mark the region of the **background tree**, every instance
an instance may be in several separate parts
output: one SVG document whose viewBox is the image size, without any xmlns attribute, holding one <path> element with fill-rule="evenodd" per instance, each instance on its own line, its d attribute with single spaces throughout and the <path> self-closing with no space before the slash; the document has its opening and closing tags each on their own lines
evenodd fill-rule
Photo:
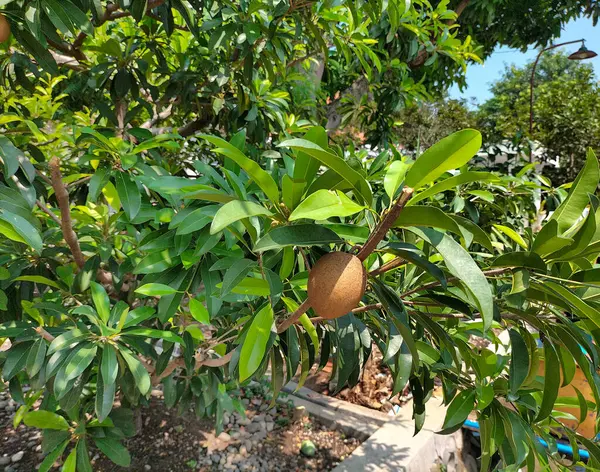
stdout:
<svg viewBox="0 0 600 472">
<path fill-rule="evenodd" d="M 551 165 L 544 170 L 557 184 L 571 180 L 585 163 L 585 153 L 588 146 L 597 147 L 600 143 L 600 85 L 591 65 L 568 60 L 566 54 L 561 52 L 543 54 L 536 70 L 534 113 L 534 134 L 528 138 L 539 142 L 541 147 L 538 152 L 543 161 L 557 161 L 561 168 L 556 172 Z M 484 132 L 484 141 L 489 144 L 500 143 L 504 140 L 511 140 L 516 137 L 522 141 L 528 136 L 529 120 L 529 103 L 530 93 L 529 84 L 532 62 L 521 68 L 513 66 L 507 68 L 502 78 L 492 85 L 491 90 L 494 96 L 479 107 L 478 113 L 479 126 Z"/>
</svg>

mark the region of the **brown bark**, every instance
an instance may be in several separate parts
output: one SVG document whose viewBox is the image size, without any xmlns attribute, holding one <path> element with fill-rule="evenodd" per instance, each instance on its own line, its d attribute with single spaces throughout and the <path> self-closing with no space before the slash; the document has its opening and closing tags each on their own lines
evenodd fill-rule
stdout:
<svg viewBox="0 0 600 472">
<path fill-rule="evenodd" d="M 62 180 L 62 175 L 60 169 L 60 161 L 58 157 L 53 157 L 49 163 L 52 186 L 54 190 L 58 203 L 61 215 L 61 227 L 64 238 L 70 248 L 77 266 L 81 269 L 85 263 L 84 257 L 79 245 L 77 237 L 73 229 L 71 220 L 69 196 L 66 188 Z"/>
<path fill-rule="evenodd" d="M 376 248 L 380 241 L 384 238 L 388 231 L 393 225 L 404 207 L 412 195 L 414 191 L 411 187 L 406 187 L 402 190 L 401 194 L 392 207 L 383 217 L 380 223 L 371 234 L 368 240 L 359 252 L 357 256 L 363 262 Z"/>
</svg>

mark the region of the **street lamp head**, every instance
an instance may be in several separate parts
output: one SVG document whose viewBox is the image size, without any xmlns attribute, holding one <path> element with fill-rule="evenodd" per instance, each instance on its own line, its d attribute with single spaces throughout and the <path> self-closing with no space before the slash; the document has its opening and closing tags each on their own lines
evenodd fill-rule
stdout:
<svg viewBox="0 0 600 472">
<path fill-rule="evenodd" d="M 583 60 L 592 58 L 597 56 L 597 53 L 586 48 L 585 45 L 582 45 L 579 50 L 575 52 L 568 56 L 568 59 L 573 60 Z"/>
</svg>

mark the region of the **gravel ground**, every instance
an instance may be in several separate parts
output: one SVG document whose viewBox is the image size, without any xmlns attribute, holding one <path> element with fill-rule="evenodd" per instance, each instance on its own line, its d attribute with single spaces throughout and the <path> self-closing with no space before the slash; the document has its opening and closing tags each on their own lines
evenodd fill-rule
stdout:
<svg viewBox="0 0 600 472">
<path fill-rule="evenodd" d="M 150 406 L 142 409 L 143 428 L 139 435 L 127 441 L 127 446 L 132 456 L 132 465 L 126 469 L 115 465 L 97 451 L 91 450 L 94 471 L 102 472 L 131 471 L 150 471 L 173 472 L 198 470 L 203 471 L 325 471 L 330 470 L 350 454 L 361 443 L 353 438 L 347 438 L 341 431 L 332 431 L 312 418 L 303 416 L 288 405 L 279 404 L 273 408 L 262 398 L 247 392 L 248 398 L 242 399 L 247 408 L 245 418 L 237 412 L 224 417 L 225 431 L 216 437 L 212 421 L 197 418 L 193 412 L 179 417 L 175 409 L 166 409 L 159 394 L 153 397 Z M 4 392 L 0 392 L 0 471 L 11 472 L 28 472 L 37 470 L 43 458 L 41 451 L 41 435 L 38 430 L 21 425 L 15 431 L 12 426 L 12 418 L 18 406 Z M 301 453 L 301 443 L 307 439 L 315 445 L 315 456 L 308 457 Z"/>
</svg>

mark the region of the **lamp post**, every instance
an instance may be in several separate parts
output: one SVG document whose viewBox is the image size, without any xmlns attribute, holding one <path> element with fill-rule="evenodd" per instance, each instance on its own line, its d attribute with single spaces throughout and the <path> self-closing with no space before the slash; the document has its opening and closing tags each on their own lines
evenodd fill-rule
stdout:
<svg viewBox="0 0 600 472">
<path fill-rule="evenodd" d="M 530 138 L 533 133 L 534 111 L 534 83 L 536 67 L 541 56 L 544 52 L 563 46 L 576 43 L 583 43 L 579 50 L 568 56 L 568 59 L 573 60 L 583 60 L 593 58 L 598 54 L 586 48 L 584 39 L 570 41 L 552 45 L 540 51 L 533 65 L 530 81 L 530 105 L 529 128 Z M 531 159 L 533 162 L 533 153 Z"/>
</svg>

